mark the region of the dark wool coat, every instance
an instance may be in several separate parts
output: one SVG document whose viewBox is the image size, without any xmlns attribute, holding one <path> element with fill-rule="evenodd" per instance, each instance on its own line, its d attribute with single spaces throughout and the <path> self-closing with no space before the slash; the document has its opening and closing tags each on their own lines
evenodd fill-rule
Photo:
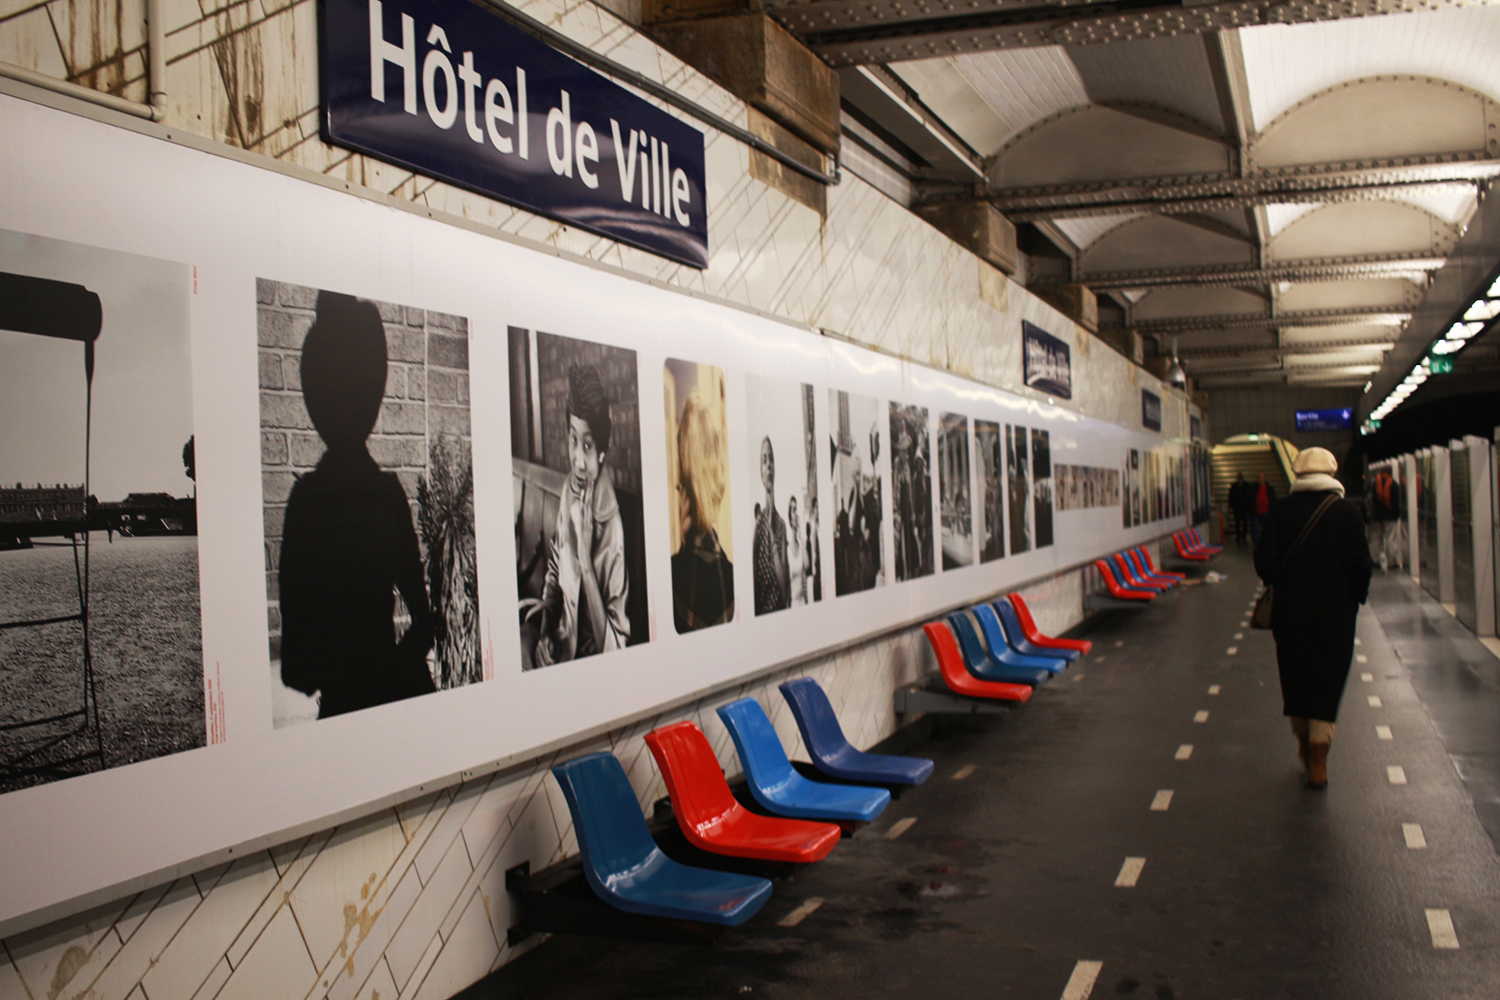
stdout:
<svg viewBox="0 0 1500 1000">
<path fill-rule="evenodd" d="M 1296 492 L 1275 504 L 1268 515 L 1253 558 L 1259 578 L 1275 586 L 1272 625 L 1286 715 L 1334 722 L 1352 660 L 1357 610 L 1367 597 L 1373 568 L 1361 515 L 1355 504 L 1340 498 L 1328 509 L 1278 577 L 1277 570 L 1305 524 L 1330 492 Z"/>
</svg>

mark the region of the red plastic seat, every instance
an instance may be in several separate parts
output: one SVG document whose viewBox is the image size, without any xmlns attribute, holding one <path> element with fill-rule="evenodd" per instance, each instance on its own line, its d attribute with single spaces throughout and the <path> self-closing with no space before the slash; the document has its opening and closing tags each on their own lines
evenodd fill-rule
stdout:
<svg viewBox="0 0 1500 1000">
<path fill-rule="evenodd" d="M 1029 642 L 1039 647 L 1075 650 L 1085 654 L 1089 653 L 1093 647 L 1091 641 L 1052 637 L 1040 633 L 1024 600 L 1017 592 L 1006 596 L 1014 608 L 1021 624 L 1023 633 Z"/>
<path fill-rule="evenodd" d="M 1144 546 L 1138 546 L 1135 550 L 1149 572 L 1157 576 L 1184 580 L 1188 577 L 1184 573 L 1162 570 L 1157 567 L 1151 554 Z"/>
<path fill-rule="evenodd" d="M 1174 533 L 1170 536 L 1179 557 L 1183 559 L 1197 561 L 1209 561 L 1213 556 L 1193 548 L 1189 540 L 1185 538 L 1185 532 L 1180 531 Z"/>
<path fill-rule="evenodd" d="M 936 655 L 942 676 L 951 691 L 964 696 L 1020 703 L 1028 701 L 1035 689 L 1030 685 L 981 680 L 970 673 L 966 667 L 956 639 L 947 623 L 939 621 L 924 624 L 924 629 Z"/>
<path fill-rule="evenodd" d="M 1120 553 L 1116 553 L 1111 557 L 1119 573 L 1119 578 L 1124 585 L 1135 589 L 1150 590 L 1159 592 L 1167 590 L 1176 585 L 1172 582 L 1143 579 L 1134 572 L 1127 559 Z"/>
<path fill-rule="evenodd" d="M 1188 530 L 1189 537 L 1194 543 L 1196 548 L 1211 555 L 1217 555 L 1223 551 L 1223 546 L 1210 544 L 1203 539 L 1200 531 L 1195 527 Z"/>
<path fill-rule="evenodd" d="M 709 742 L 695 723 L 687 720 L 657 729 L 644 737 L 663 775 L 677 820 L 686 838 L 696 847 L 717 854 L 776 862 L 809 863 L 823 859 L 840 840 L 841 830 L 837 824 L 759 815 L 746 810 L 735 800 Z"/>
<path fill-rule="evenodd" d="M 1157 592 L 1128 587 L 1121 584 L 1110 564 L 1105 559 L 1098 559 L 1093 563 L 1099 571 L 1110 595 L 1118 599 L 1148 602 L 1155 599 Z"/>
</svg>

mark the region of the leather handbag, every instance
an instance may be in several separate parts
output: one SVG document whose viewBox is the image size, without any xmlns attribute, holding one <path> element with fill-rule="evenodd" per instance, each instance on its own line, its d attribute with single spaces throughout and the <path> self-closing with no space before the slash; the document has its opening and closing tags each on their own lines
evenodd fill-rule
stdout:
<svg viewBox="0 0 1500 1000">
<path fill-rule="evenodd" d="M 1321 517 L 1339 497 L 1336 493 L 1329 495 L 1317 509 L 1305 525 L 1284 557 L 1274 576 L 1278 579 L 1292 556 L 1302 544 Z M 1267 585 L 1257 601 L 1250 618 L 1250 624 L 1253 629 L 1271 629 L 1274 597 L 1274 583 Z"/>
</svg>

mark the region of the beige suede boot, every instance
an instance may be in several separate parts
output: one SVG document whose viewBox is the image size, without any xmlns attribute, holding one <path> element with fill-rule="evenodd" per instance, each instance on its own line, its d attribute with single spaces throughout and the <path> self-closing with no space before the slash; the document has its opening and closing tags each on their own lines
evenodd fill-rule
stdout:
<svg viewBox="0 0 1500 1000">
<path fill-rule="evenodd" d="M 1329 750 L 1329 744 L 1323 743 L 1313 743 L 1308 745 L 1306 786 L 1311 789 L 1322 789 L 1328 784 L 1327 769 L 1327 758 Z"/>
</svg>

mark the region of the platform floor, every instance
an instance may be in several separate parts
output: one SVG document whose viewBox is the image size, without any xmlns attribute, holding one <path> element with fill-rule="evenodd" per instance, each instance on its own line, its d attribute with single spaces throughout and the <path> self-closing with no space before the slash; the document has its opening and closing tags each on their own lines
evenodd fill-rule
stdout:
<svg viewBox="0 0 1500 1000">
<path fill-rule="evenodd" d="M 555 938 L 461 995 L 468 1000 L 494 998 L 937 997 L 1396 1000 L 1500 997 L 1500 864 L 1491 838 L 1500 828 L 1500 663 L 1405 578 L 1378 572 L 1371 606 L 1359 616 L 1359 641 L 1330 762 L 1330 786 L 1320 793 L 1303 788 L 1293 740 L 1282 714 L 1271 637 L 1245 622 L 1256 587 L 1247 552 L 1229 551 L 1215 564 L 1228 580 L 1175 590 L 1144 611 L 1101 614 L 1090 633 L 1096 650 L 1011 716 L 946 723 L 919 751 L 937 760 L 937 773 L 821 862 L 780 883 L 762 912 L 713 948 Z M 1136 867 L 1134 885 L 1118 884 Z"/>
</svg>

